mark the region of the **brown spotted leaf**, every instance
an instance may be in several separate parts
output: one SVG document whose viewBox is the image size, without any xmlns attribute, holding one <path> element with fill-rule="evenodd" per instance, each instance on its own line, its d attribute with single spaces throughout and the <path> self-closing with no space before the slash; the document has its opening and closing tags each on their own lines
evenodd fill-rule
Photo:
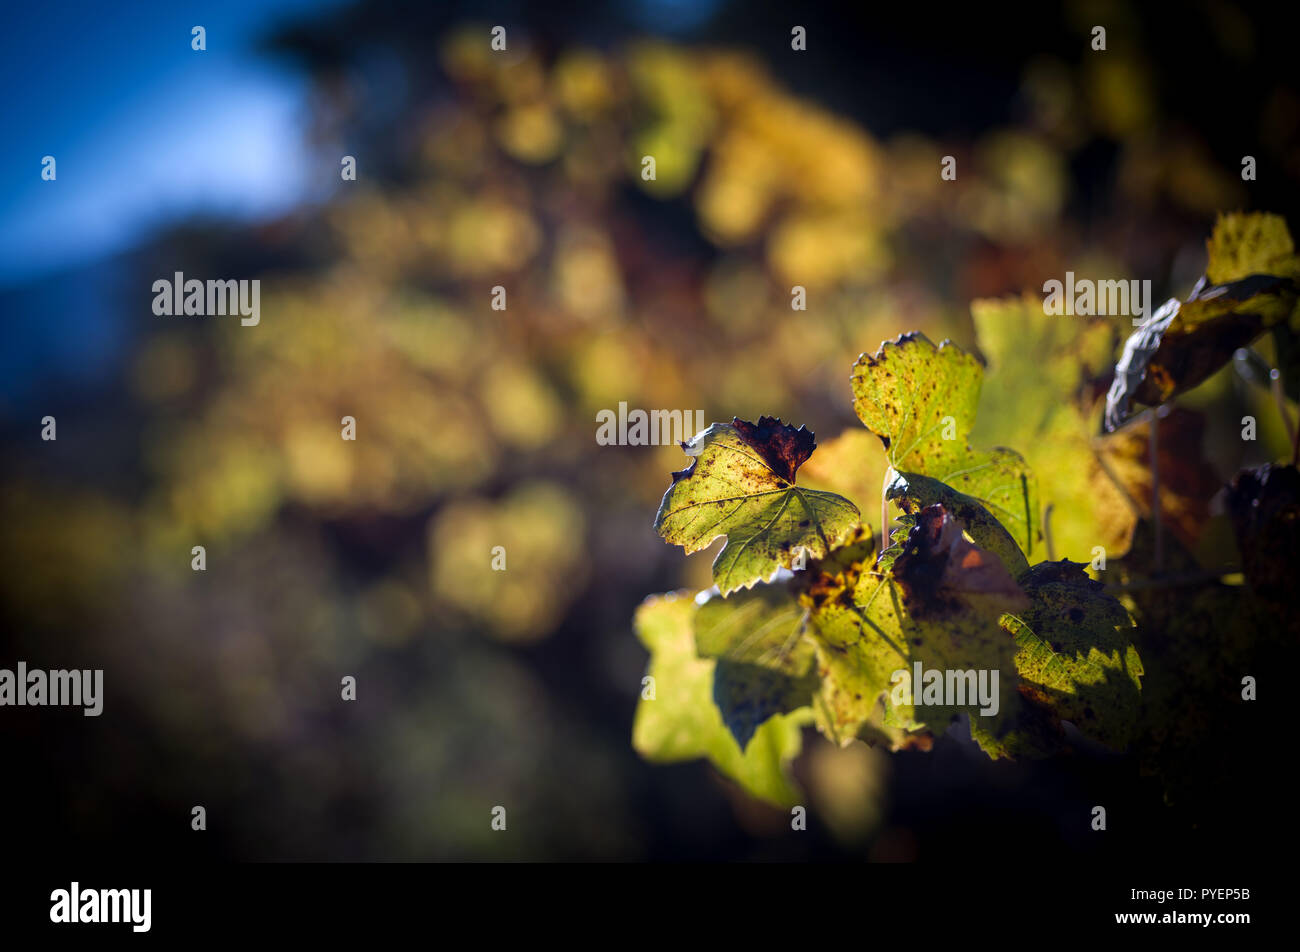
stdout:
<svg viewBox="0 0 1300 952">
<path fill-rule="evenodd" d="M 1122 605 L 1086 574 L 1082 563 L 1064 561 L 1039 563 L 1020 581 L 1029 600 L 1025 608 L 1002 616 L 999 624 L 1016 639 L 1016 666 L 1022 683 L 1021 694 L 1056 719 L 1069 721 L 1085 734 L 1113 748 L 1124 748 L 1139 717 L 1142 665 L 1134 644 L 1133 621 Z"/>
<path fill-rule="evenodd" d="M 655 520 L 655 529 L 667 542 L 682 546 L 688 554 L 705 548 L 722 535 L 728 541 L 713 563 L 713 579 L 723 596 L 771 577 L 780 567 L 790 568 L 803 552 L 807 558 L 820 558 L 848 537 L 859 524 L 859 511 L 851 502 L 835 494 L 795 486 L 796 471 L 815 446 L 813 434 L 804 427 L 796 428 L 765 416 L 755 424 L 737 419 L 731 424 L 714 423 L 685 447 L 695 458 L 690 467 L 673 475 L 673 484 L 665 494 Z"/>
<path fill-rule="evenodd" d="M 1039 533 L 1037 483 L 1020 453 L 1002 447 L 989 451 L 974 451 L 968 443 L 981 388 L 983 369 L 977 360 L 947 340 L 937 347 L 921 333 L 911 333 L 883 343 L 875 355 L 862 354 L 853 369 L 852 382 L 855 410 L 865 426 L 879 437 L 894 471 L 931 477 L 978 501 L 999 520 L 1027 556 L 1032 555 Z"/>
<path fill-rule="evenodd" d="M 858 552 L 849 546 L 810 567 L 805 602 L 809 609 L 810 631 L 817 646 L 822 692 L 815 710 L 828 735 L 846 742 L 870 727 L 881 699 L 886 707 L 882 725 L 909 733 L 925 730 L 941 734 L 955 716 L 965 713 L 980 721 L 990 739 L 1000 737 L 1002 719 L 1016 704 L 1013 639 L 996 624 L 1002 613 L 1025 606 L 1025 598 L 999 557 L 970 543 L 942 506 L 935 505 L 903 518 L 899 542 L 870 564 L 868 542 Z M 931 704 L 920 693 L 914 698 L 898 692 L 901 671 L 910 681 L 916 662 L 925 670 L 998 672 L 998 713 L 981 717 L 978 704 L 947 697 Z"/>
</svg>

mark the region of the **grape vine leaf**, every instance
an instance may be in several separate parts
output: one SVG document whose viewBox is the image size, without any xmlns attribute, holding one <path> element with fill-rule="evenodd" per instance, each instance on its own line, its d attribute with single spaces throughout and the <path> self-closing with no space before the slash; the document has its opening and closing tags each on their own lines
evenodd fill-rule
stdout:
<svg viewBox="0 0 1300 952">
<path fill-rule="evenodd" d="M 785 714 L 810 704 L 819 685 L 812 642 L 805 637 L 806 611 L 800 606 L 787 584 L 769 584 L 738 592 L 724 599 L 715 593 L 704 593 L 693 624 L 699 657 L 716 659 L 713 696 L 725 722 L 743 751 L 759 726 L 776 714 Z"/>
<path fill-rule="evenodd" d="M 901 520 L 895 543 L 872 566 L 866 562 L 867 541 L 856 551 L 841 551 L 809 568 L 810 582 L 805 596 L 824 681 L 819 713 L 833 739 L 849 740 L 870 724 L 878 700 L 886 698 L 884 725 L 911 731 L 927 729 L 940 734 L 957 714 L 975 712 L 979 704 L 958 704 L 949 698 L 919 705 L 905 695 L 893 696 L 899 670 L 911 676 L 916 662 L 925 670 L 957 671 L 982 669 L 999 671 L 1000 707 L 1004 712 L 1015 695 L 1014 640 L 996 624 L 1001 614 L 1028 604 L 1000 558 L 964 539 L 960 525 L 939 505 L 933 505 Z"/>
<path fill-rule="evenodd" d="M 1300 262 L 1283 218 L 1263 213 L 1221 215 L 1207 244 L 1208 260 L 1206 272 L 1184 302 L 1173 297 L 1142 322 L 1125 343 L 1108 396 L 1103 424 L 1106 432 L 1114 431 L 1129 419 L 1133 402 L 1156 406 L 1200 384 L 1232 358 L 1232 354 L 1270 328 L 1300 319 Z"/>
<path fill-rule="evenodd" d="M 812 666 L 799 678 L 762 666 L 718 659 L 714 673 L 713 699 L 727 728 L 742 751 L 746 751 L 761 726 L 773 717 L 808 710 L 821 681 Z M 813 657 L 810 649 L 809 660 Z"/>
<path fill-rule="evenodd" d="M 977 360 L 947 340 L 937 347 L 927 337 L 914 332 L 883 343 L 875 355 L 862 354 L 853 369 L 852 382 L 855 411 L 866 427 L 879 437 L 894 471 L 931 477 L 978 501 L 999 519 L 1028 557 L 1039 534 L 1036 480 L 1021 455 L 1013 450 L 974 451 L 967 441 L 974 423 L 984 369 Z"/>
<path fill-rule="evenodd" d="M 991 384 L 983 389 L 973 439 L 1020 448 L 1038 481 L 1043 514 L 1039 521 L 1052 542 L 1046 557 L 1091 561 L 1096 545 L 1117 556 L 1127 549 L 1139 513 L 1105 470 L 1103 449 L 1092 446 L 1100 414 L 1099 401 L 1119 337 L 1112 323 L 1103 318 L 1044 316 L 1041 298 L 1026 296 L 972 301 L 971 312 L 979 349 L 987 361 Z"/>
<path fill-rule="evenodd" d="M 976 437 L 1024 447 L 1027 460 L 1040 481 L 1042 503 L 1052 509 L 1041 520 L 1053 543 L 1047 557 L 1090 562 L 1098 545 L 1112 558 L 1125 553 L 1138 520 L 1150 516 L 1152 485 L 1149 458 L 1150 422 L 1133 422 L 1116 433 L 1098 438 L 1098 405 L 1118 335 L 1107 320 L 1044 318 L 1041 300 L 1026 296 L 974 301 L 971 307 L 977 338 L 995 384 L 983 390 Z M 1162 518 L 1188 547 L 1197 544 L 1209 518 L 1208 501 L 1218 488 L 1219 477 L 1203 457 L 1204 417 L 1198 412 L 1176 406 L 1159 417 L 1159 487 Z"/>
<path fill-rule="evenodd" d="M 647 760 L 663 764 L 705 757 L 721 772 L 755 798 L 784 808 L 798 802 L 800 795 L 786 768 L 801 749 L 801 726 L 813 720 L 810 708 L 771 717 L 757 729 L 743 752 L 711 699 L 716 661 L 697 656 L 693 626 L 696 603 L 687 593 L 673 593 L 647 598 L 636 611 L 635 627 L 638 638 L 651 653 L 648 675 L 654 679 L 654 697 L 641 696 L 633 723 L 633 747 Z"/>
<path fill-rule="evenodd" d="M 762 666 L 796 676 L 805 672 L 812 662 L 811 644 L 803 637 L 806 614 L 786 584 L 761 585 L 723 598 L 714 591 L 701 596 L 694 622 L 696 645 L 699 656 Z"/>
<path fill-rule="evenodd" d="M 713 579 L 723 596 L 771 577 L 780 568 L 790 568 L 802 550 L 810 558 L 820 558 L 850 535 L 859 522 L 859 511 L 849 500 L 832 493 L 795 486 L 796 471 L 815 449 L 815 435 L 804 427 L 796 428 L 771 417 L 763 417 L 755 424 L 735 418 L 731 424 L 715 423 L 684 446 L 694 459 L 689 468 L 673 474 L 673 483 L 664 496 L 655 519 L 655 529 L 668 543 L 681 545 L 688 554 L 707 547 L 721 535 L 728 541 L 713 563 Z"/>
<path fill-rule="evenodd" d="M 897 473 L 885 491 L 888 499 L 898 502 L 905 513 L 913 514 L 933 504 L 941 504 L 948 513 L 963 526 L 977 546 L 992 552 L 1000 558 L 1012 576 L 1017 578 L 1030 567 L 1019 546 L 1007 531 L 979 501 L 956 490 L 933 478 L 910 473 Z"/>
<path fill-rule="evenodd" d="M 1142 664 L 1133 641 L 1133 621 L 1120 602 L 1105 592 L 1103 584 L 1088 577 L 1083 564 L 1066 560 L 1038 563 L 1019 581 L 1029 600 L 1028 608 L 1003 615 L 998 623 L 1015 638 L 1017 649 L 1015 662 L 1021 683 L 1020 694 L 1058 718 L 1073 723 L 1081 732 L 1113 748 L 1124 748 L 1139 717 Z"/>
<path fill-rule="evenodd" d="M 1228 284 L 1258 273 L 1294 279 L 1300 278 L 1300 260 L 1296 259 L 1294 243 L 1283 217 L 1274 213 L 1238 213 L 1220 214 L 1211 237 L 1207 242 L 1208 261 L 1205 275 L 1211 284 Z"/>
<path fill-rule="evenodd" d="M 893 658 L 902 656 L 903 648 L 893 649 L 884 640 L 864 636 L 863 619 L 854 595 L 870 570 L 875 549 L 874 534 L 861 526 L 850 540 L 808 567 L 799 601 L 809 615 L 807 631 L 816 649 L 821 689 L 814 707 L 818 728 L 825 736 L 846 746 L 852 741 L 881 707 L 877 703 L 889 683 L 889 674 L 897 667 Z"/>
<path fill-rule="evenodd" d="M 963 527 L 942 505 L 932 504 L 917 512 L 902 543 L 882 555 L 877 567 L 887 568 L 896 583 L 903 587 L 904 601 L 915 618 L 945 617 L 966 608 L 995 603 L 1017 604 L 1025 601 L 1023 593 L 1001 560 L 967 539 Z"/>
</svg>

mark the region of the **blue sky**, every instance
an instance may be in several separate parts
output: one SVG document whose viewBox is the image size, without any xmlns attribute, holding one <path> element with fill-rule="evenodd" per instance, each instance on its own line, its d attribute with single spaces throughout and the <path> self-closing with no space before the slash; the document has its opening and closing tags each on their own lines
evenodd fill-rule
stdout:
<svg viewBox="0 0 1300 952">
<path fill-rule="evenodd" d="M 348 0 L 227 0 L 193 3 L 175 0 L 85 0 L 55 3 L 7 7 L 0 32 L 0 118 L 4 134 L 0 144 L 0 301 L 0 419 L 27 402 L 106 379 L 129 349 L 138 323 L 120 304 L 138 297 L 138 289 L 126 288 L 115 256 L 136 246 L 156 228 L 197 215 L 252 221 L 275 217 L 305 200 L 324 199 L 337 184 L 335 164 L 321 164 L 307 152 L 308 87 L 305 77 L 259 51 L 258 44 L 279 23 L 334 10 Z M 718 0 L 626 0 L 633 19 L 651 30 L 691 30 L 716 10 Z M 57 160 L 57 180 L 42 181 L 40 163 L 47 154 Z M 191 29 L 198 24 L 206 28 L 206 51 L 191 49 Z"/>
<path fill-rule="evenodd" d="M 128 248 L 155 225 L 198 212 L 256 218 L 275 214 L 314 192 L 304 142 L 306 86 L 302 78 L 256 52 L 255 42 L 280 19 L 338 5 L 330 0 L 226 0 L 220 3 L 183 3 L 129 0 L 125 2 L 10 6 L 0 41 L 0 80 L 8 94 L 0 106 L 5 134 L 0 156 L 0 286 L 26 280 Z M 48 154 L 57 158 L 57 182 L 41 181 L 41 158 Z M 207 51 L 191 50 L 191 27 L 206 27 Z"/>
</svg>

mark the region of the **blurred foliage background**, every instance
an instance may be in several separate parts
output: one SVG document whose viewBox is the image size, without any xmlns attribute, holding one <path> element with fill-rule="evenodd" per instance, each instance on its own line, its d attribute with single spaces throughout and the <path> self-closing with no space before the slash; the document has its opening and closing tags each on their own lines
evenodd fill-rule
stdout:
<svg viewBox="0 0 1300 952">
<path fill-rule="evenodd" d="M 5 784 L 9 805 L 35 818 L 20 836 L 90 853 L 123 844 L 166 855 L 258 859 L 944 858 L 978 847 L 1100 853 L 1153 848 L 1228 850 L 1246 820 L 1194 793 L 1175 803 L 1128 758 L 1086 752 L 1040 764 L 994 764 L 947 738 L 928 753 L 833 748 L 810 735 L 796 769 L 817 820 L 791 837 L 786 816 L 747 799 L 700 762 L 657 768 L 636 759 L 629 730 L 647 656 L 630 632 L 634 608 L 649 592 L 707 587 L 712 551 L 685 559 L 654 536 L 650 522 L 681 449 L 597 445 L 596 411 L 611 407 L 704 409 L 706 421 L 770 414 L 815 430 L 822 448 L 846 428 L 858 433 L 807 464 L 814 483 L 860 465 L 861 487 L 847 489 L 874 526 L 882 456 L 854 416 L 846 382 L 855 356 L 909 329 L 976 348 L 971 300 L 1036 292 L 1049 277 L 1151 278 L 1158 300 L 1190 290 L 1217 210 L 1265 208 L 1299 223 L 1300 97 L 1289 51 L 1263 11 L 1215 1 L 1169 7 L 1081 1 L 1004 16 L 982 10 L 789 10 L 778 4 L 573 4 L 494 10 L 371 2 L 303 17 L 266 37 L 266 53 L 311 78 L 312 145 L 321 182 L 337 181 L 340 155 L 357 156 L 358 179 L 258 227 L 195 219 L 156 234 L 120 262 L 129 347 L 107 383 L 53 386 L 4 408 L 3 540 L 7 662 L 106 669 L 106 713 L 6 711 L 0 729 L 23 785 Z M 1200 428 L 1190 445 L 1217 479 L 1285 453 L 1286 436 L 1269 397 L 1228 369 L 1183 401 Z M 261 278 L 261 324 L 152 316 L 152 280 L 172 275 Z M 1025 365 L 989 375 L 979 443 L 1009 442 L 1034 460 L 1039 447 L 1014 441 L 1045 408 L 1014 388 L 1039 353 L 1023 341 Z M 1113 804 L 1146 842 L 1099 843 L 1082 819 L 1093 803 Z M 1120 317 L 1089 338 L 1104 377 L 1128 328 Z M 1124 503 L 1084 484 L 1071 497 L 1103 514 Z M 191 805 L 208 807 L 208 835 L 189 834 Z M 1243 413 L 1261 420 L 1257 444 L 1238 438 Z M 59 441 L 40 443 L 38 419 L 57 415 Z M 488 30 L 506 24 L 509 51 L 492 53 Z M 789 49 L 793 23 L 808 27 L 808 52 Z M 1093 24 L 1108 26 L 1106 53 L 1088 49 Z M 358 678 L 357 703 L 339 701 L 342 676 Z M 495 804 L 509 810 L 508 834 L 488 827 Z M 1259 181 L 1241 181 L 1241 156 L 1257 156 Z M 793 284 L 808 288 L 808 311 L 790 311 Z M 190 571 L 192 545 L 207 547 L 207 572 Z M 1189 548 L 1200 542 L 1208 510 L 1189 522 Z M 357 442 L 340 440 L 341 416 L 357 418 Z M 938 177 L 943 155 L 957 158 L 956 182 Z M 1103 543 L 1126 549 L 1133 520 Z M 492 286 L 507 288 L 507 310 L 490 308 Z M 644 154 L 656 157 L 657 180 L 641 180 Z M 489 569 L 496 545 L 506 548 L 507 571 Z"/>
</svg>

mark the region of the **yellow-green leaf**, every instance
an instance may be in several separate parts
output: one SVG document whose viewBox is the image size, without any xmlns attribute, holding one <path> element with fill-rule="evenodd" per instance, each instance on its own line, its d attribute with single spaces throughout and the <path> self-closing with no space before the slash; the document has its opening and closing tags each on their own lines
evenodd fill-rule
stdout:
<svg viewBox="0 0 1300 952">
<path fill-rule="evenodd" d="M 1135 511 L 1106 472 L 1092 444 L 1097 419 L 1095 382 L 1107 373 L 1119 335 L 1105 318 L 1045 316 L 1040 299 L 1029 296 L 974 301 L 971 310 L 979 347 L 988 362 L 989 385 L 983 389 L 974 438 L 1021 448 L 1039 483 L 1042 507 L 1050 507 L 1051 550 L 1046 557 L 1091 561 L 1098 545 L 1113 557 L 1125 552 L 1137 517 Z M 1046 514 L 1038 520 L 1046 527 Z"/>
<path fill-rule="evenodd" d="M 925 670 L 998 672 L 998 714 L 987 718 L 991 734 L 1001 733 L 996 725 L 1015 702 L 1014 640 L 996 624 L 1004 611 L 1026 605 L 1023 595 L 999 558 L 963 539 L 959 525 L 937 504 L 904 519 L 905 538 L 870 566 L 861 552 L 843 551 L 810 569 L 811 582 L 806 596 L 823 679 L 819 713 L 833 738 L 850 739 L 870 723 L 878 700 L 885 698 L 885 726 L 912 731 L 925 728 L 939 734 L 961 712 L 979 719 L 979 703 L 958 703 L 948 696 L 933 704 L 921 695 L 922 684 L 911 685 L 917 696 L 894 695 L 901 670 L 911 684 L 917 662 Z"/>
<path fill-rule="evenodd" d="M 1021 455 L 1011 449 L 973 450 L 968 441 L 974 423 L 984 371 L 977 360 L 947 340 L 937 347 L 921 333 L 912 333 L 884 343 L 875 355 L 862 354 L 853 369 L 852 382 L 855 410 L 864 424 L 881 439 L 893 470 L 931 477 L 978 501 L 1000 521 L 1028 557 L 1032 556 L 1039 533 L 1036 479 Z"/>
<path fill-rule="evenodd" d="M 1265 274 L 1283 277 L 1300 278 L 1300 260 L 1296 257 L 1294 244 L 1283 216 L 1267 213 L 1230 213 L 1219 216 L 1211 237 L 1207 242 L 1207 280 L 1213 284 L 1227 284 L 1255 274 Z"/>
<path fill-rule="evenodd" d="M 861 354 L 852 371 L 852 385 L 855 411 L 864 424 L 882 440 L 893 469 L 932 475 L 951 469 L 967 454 L 967 438 L 974 423 L 983 371 L 978 361 L 947 340 L 937 347 L 924 335 L 914 332 L 883 343 L 875 355 Z"/>
<path fill-rule="evenodd" d="M 1087 577 L 1083 564 L 1063 561 L 1039 563 L 1020 582 L 1030 602 L 1028 609 L 1004 615 L 999 623 L 1017 641 L 1016 666 L 1022 683 L 1022 694 L 1060 719 L 1072 722 L 1080 731 L 1114 748 L 1124 748 L 1139 717 L 1142 663 L 1132 642 L 1134 623 L 1119 601 L 1104 592 L 1104 585 Z"/>
<path fill-rule="evenodd" d="M 818 685 L 813 646 L 805 634 L 806 613 L 786 584 L 762 585 L 724 597 L 717 594 L 709 595 L 696 612 L 694 623 L 697 651 L 701 657 L 717 659 L 713 696 L 725 723 L 744 750 L 760 725 L 776 714 L 785 714 L 810 704 Z"/>
<path fill-rule="evenodd" d="M 638 609 L 635 621 L 636 635 L 651 653 L 648 677 L 653 678 L 654 698 L 648 697 L 649 684 L 643 691 L 633 723 L 633 746 L 641 756 L 652 762 L 665 763 L 704 758 L 754 797 L 778 806 L 790 806 L 801 797 L 787 768 L 801 748 L 801 726 L 812 721 L 811 709 L 805 708 L 787 715 L 774 715 L 759 727 L 743 752 L 726 726 L 712 698 L 716 661 L 697 656 L 693 626 L 696 604 L 687 593 L 676 593 L 649 597 Z"/>
<path fill-rule="evenodd" d="M 859 511 L 851 502 L 835 494 L 795 486 L 796 471 L 815 447 L 814 435 L 804 427 L 796 428 L 764 416 L 756 424 L 736 419 L 730 424 L 714 423 L 687 446 L 688 453 L 696 457 L 691 466 L 673 475 L 673 483 L 664 496 L 654 526 L 665 541 L 682 546 L 688 554 L 705 548 L 721 535 L 728 541 L 713 563 L 713 580 L 724 595 L 773 576 L 778 568 L 790 568 L 803 552 L 807 558 L 820 558 L 849 536 L 859 523 Z"/>
<path fill-rule="evenodd" d="M 812 663 L 811 645 L 804 636 L 806 612 L 786 585 L 762 585 L 724 598 L 717 595 L 703 596 L 694 621 L 697 652 L 703 657 L 756 665 L 798 676 L 806 672 Z"/>
</svg>

